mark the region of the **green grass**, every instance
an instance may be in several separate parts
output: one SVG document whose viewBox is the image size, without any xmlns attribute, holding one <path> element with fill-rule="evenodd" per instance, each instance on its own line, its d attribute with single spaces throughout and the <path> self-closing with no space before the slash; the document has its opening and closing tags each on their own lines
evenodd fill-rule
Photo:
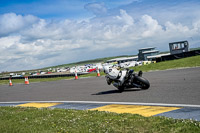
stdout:
<svg viewBox="0 0 200 133">
<path fill-rule="evenodd" d="M 76 77 L 58 77 L 54 78 L 34 78 L 36 79 L 33 78 L 29 79 L 30 84 L 31 83 L 36 82 L 42 82 L 53 81 L 62 80 L 69 79 L 73 79 Z M 84 75 L 78 76 L 79 78 L 88 77 L 93 77 L 97 76 L 97 73 L 88 73 L 90 74 L 86 74 Z M 12 79 L 12 83 L 14 84 L 19 83 L 24 83 L 25 81 L 25 79 Z M 0 80 L 0 85 L 7 84 L 9 84 L 9 80 Z M 102 72 L 100 72 L 101 75 L 106 75 Z"/>
<path fill-rule="evenodd" d="M 200 65 L 200 56 L 194 56 L 192 57 L 191 57 L 180 59 L 168 61 L 159 62 L 154 64 L 153 63 L 148 65 L 139 66 L 135 67 L 132 67 L 132 70 L 133 68 L 136 72 L 137 71 L 141 70 L 146 72 L 150 71 L 161 70 L 174 69 L 179 68 L 194 67 L 199 67 Z"/>
<path fill-rule="evenodd" d="M 39 82 L 54 81 L 59 80 L 70 79 L 74 77 L 57 77 L 55 78 L 44 78 L 30 79 L 29 80 L 30 83 L 35 82 Z M 12 79 L 12 83 L 14 84 L 19 83 L 24 83 L 25 81 L 25 79 Z M 9 80 L 0 80 L 0 85 L 7 84 L 9 84 Z"/>
<path fill-rule="evenodd" d="M 170 118 L 162 117 L 144 117 L 139 115 L 127 114 L 120 114 L 105 112 L 92 111 L 84 110 L 86 111 L 78 110 L 56 109 L 43 108 L 39 109 L 35 108 L 11 107 L 0 107 L 0 132 L 3 133 L 16 133 L 14 132 L 26 133 L 30 132 L 45 133 L 57 132 L 62 133 L 72 133 L 81 132 L 86 133 L 90 132 L 97 133 L 103 133 L 107 132 L 112 133 L 116 133 L 121 132 L 126 133 L 130 132 L 149 133 L 159 133 L 163 132 L 170 133 L 170 132 L 177 133 L 187 133 L 191 132 L 195 133 L 200 132 L 200 122 L 195 121 L 191 120 L 178 120 Z"/>
</svg>

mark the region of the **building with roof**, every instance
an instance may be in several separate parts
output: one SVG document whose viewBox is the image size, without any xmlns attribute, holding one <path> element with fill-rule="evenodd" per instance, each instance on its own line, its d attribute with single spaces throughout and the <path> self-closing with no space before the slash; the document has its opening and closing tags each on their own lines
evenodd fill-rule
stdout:
<svg viewBox="0 0 200 133">
<path fill-rule="evenodd" d="M 188 52 L 189 50 L 189 45 L 188 41 L 178 41 L 180 42 L 175 42 L 169 43 L 169 46 L 170 52 L 173 56 L 173 54 L 177 54 L 185 52 Z"/>
<path fill-rule="evenodd" d="M 107 63 L 117 62 L 118 64 L 132 61 L 137 61 L 138 60 L 138 56 L 134 56 L 132 57 L 124 57 L 112 59 L 107 61 Z"/>
<path fill-rule="evenodd" d="M 148 61 L 156 61 L 158 59 L 156 58 L 161 58 L 162 56 L 166 56 L 170 55 L 170 53 L 166 53 L 164 54 L 160 54 L 151 56 L 147 56 Z"/>
<path fill-rule="evenodd" d="M 159 54 L 159 51 L 154 49 L 156 48 L 154 47 L 148 47 L 146 48 L 142 48 L 137 51 L 139 51 L 138 56 L 138 60 L 141 61 L 146 61 L 149 59 L 146 57 L 151 56 L 155 56 Z"/>
</svg>

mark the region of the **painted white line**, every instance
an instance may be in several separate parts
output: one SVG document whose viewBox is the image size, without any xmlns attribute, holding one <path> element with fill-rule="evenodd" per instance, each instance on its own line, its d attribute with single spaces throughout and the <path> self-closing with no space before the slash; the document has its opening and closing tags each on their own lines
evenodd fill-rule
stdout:
<svg viewBox="0 0 200 133">
<path fill-rule="evenodd" d="M 52 103 L 51 102 L 70 103 L 86 103 L 101 104 L 119 104 L 134 105 L 139 105 L 154 106 L 163 106 L 178 107 L 196 107 L 200 108 L 200 105 L 183 104 L 173 104 L 157 103 L 145 103 L 129 102 L 110 102 L 94 101 L 14 101 L 12 102 L 0 102 L 0 104 L 13 103 L 25 103 L 34 102 L 39 103 L 48 102 Z"/>
</svg>

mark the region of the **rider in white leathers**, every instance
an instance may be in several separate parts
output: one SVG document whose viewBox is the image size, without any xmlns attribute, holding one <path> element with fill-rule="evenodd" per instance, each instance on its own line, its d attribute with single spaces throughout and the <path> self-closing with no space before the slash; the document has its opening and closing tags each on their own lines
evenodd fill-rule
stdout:
<svg viewBox="0 0 200 133">
<path fill-rule="evenodd" d="M 107 81 L 109 85 L 112 81 L 112 80 L 116 80 L 120 81 L 119 84 L 119 86 L 122 86 L 124 82 L 126 75 L 127 71 L 125 70 L 121 70 L 123 71 L 119 70 L 115 69 L 117 68 L 109 68 L 108 66 L 104 66 L 104 71 L 107 75 L 108 77 L 106 78 L 109 78 Z"/>
</svg>

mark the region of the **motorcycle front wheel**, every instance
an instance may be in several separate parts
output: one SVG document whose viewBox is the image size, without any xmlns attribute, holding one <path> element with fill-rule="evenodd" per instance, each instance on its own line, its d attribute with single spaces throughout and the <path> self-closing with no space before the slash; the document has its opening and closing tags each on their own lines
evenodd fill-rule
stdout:
<svg viewBox="0 0 200 133">
<path fill-rule="evenodd" d="M 135 79 L 137 84 L 141 86 L 140 88 L 143 89 L 148 89 L 150 86 L 150 84 L 148 80 L 142 77 L 138 76 L 136 76 Z"/>
<path fill-rule="evenodd" d="M 124 86 L 118 86 L 118 88 L 119 92 L 123 92 L 124 90 Z"/>
</svg>

